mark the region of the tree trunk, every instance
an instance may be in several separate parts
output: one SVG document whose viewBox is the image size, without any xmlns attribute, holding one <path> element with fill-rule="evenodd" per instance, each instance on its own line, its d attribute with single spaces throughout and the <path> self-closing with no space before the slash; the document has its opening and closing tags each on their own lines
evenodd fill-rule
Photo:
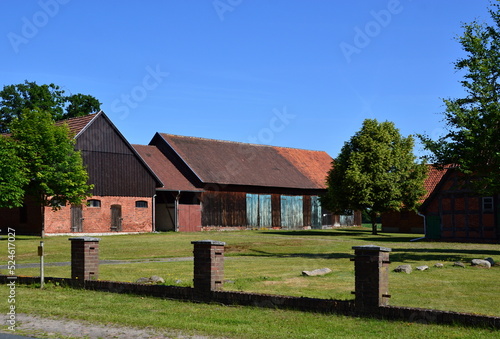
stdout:
<svg viewBox="0 0 500 339">
<path fill-rule="evenodd" d="M 373 235 L 377 235 L 377 229 L 376 220 L 377 216 L 376 212 L 371 211 L 370 214 L 370 216 L 372 224 L 372 233 Z"/>
</svg>

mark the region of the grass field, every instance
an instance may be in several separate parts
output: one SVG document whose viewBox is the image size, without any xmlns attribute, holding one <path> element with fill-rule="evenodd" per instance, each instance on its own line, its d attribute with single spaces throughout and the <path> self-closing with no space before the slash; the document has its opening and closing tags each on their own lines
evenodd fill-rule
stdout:
<svg viewBox="0 0 500 339">
<path fill-rule="evenodd" d="M 256 231 L 123 235 L 100 237 L 100 258 L 104 260 L 124 260 L 143 261 L 117 265 L 101 264 L 99 278 L 103 280 L 132 281 L 153 275 L 160 275 L 171 285 L 192 286 L 192 261 L 160 262 L 161 258 L 185 257 L 192 256 L 192 240 L 212 239 L 226 242 L 225 289 L 264 293 L 339 299 L 353 299 L 351 292 L 354 288 L 353 246 L 372 244 L 392 248 L 389 277 L 390 305 L 430 308 L 500 316 L 500 302 L 498 304 L 500 268 L 482 269 L 468 265 L 471 259 L 490 257 L 500 260 L 500 250 L 496 244 L 468 244 L 410 241 L 420 235 L 380 234 L 374 237 L 367 228 L 346 228 L 320 231 Z M 75 318 L 88 318 L 95 321 L 144 326 L 152 325 L 240 338 L 331 338 L 325 333 L 345 333 L 344 337 L 469 337 L 497 336 L 499 333 L 486 330 L 358 319 L 298 312 L 195 304 L 86 291 L 76 291 L 50 286 L 44 290 L 27 287 L 19 287 L 19 312 Z M 67 237 L 44 238 L 45 263 L 70 261 L 70 242 Z M 37 248 L 40 238 L 17 236 L 16 241 L 16 264 L 38 263 Z M 393 268 L 402 263 L 414 266 L 427 265 L 431 268 L 425 272 L 415 271 L 410 275 L 392 272 Z M 70 266 L 46 267 L 46 276 L 70 277 Z M 300 272 L 323 267 L 331 268 L 333 273 L 320 277 L 303 277 Z M 0 243 L 0 265 L 8 263 L 7 242 L 4 238 Z M 17 268 L 16 273 L 20 275 L 39 275 L 38 268 Z M 110 314 L 104 317 L 94 316 L 97 308 Z M 465 269 L 451 266 L 456 261 L 467 263 Z M 433 267 L 438 261 L 446 266 L 440 269 Z M 7 289 L 2 285 L 0 293 L 8 293 Z"/>
</svg>

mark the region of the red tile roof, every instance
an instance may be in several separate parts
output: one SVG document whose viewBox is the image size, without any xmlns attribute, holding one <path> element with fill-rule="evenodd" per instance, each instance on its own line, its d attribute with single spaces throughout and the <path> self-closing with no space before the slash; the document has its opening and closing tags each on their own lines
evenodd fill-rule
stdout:
<svg viewBox="0 0 500 339">
<path fill-rule="evenodd" d="M 164 134 L 159 134 L 163 139 L 180 157 L 203 183 L 209 183 L 274 187 L 305 189 L 324 189 L 326 176 L 331 164 L 332 158 L 323 152 L 243 143 Z"/>
<path fill-rule="evenodd" d="M 320 188 L 327 188 L 326 181 L 328 173 L 332 166 L 333 159 L 325 152 L 321 151 L 312 151 L 290 148 L 277 147 L 278 152 L 292 163 L 313 182 Z"/>
<path fill-rule="evenodd" d="M 426 194 L 422 197 L 421 202 L 425 201 L 431 195 L 435 188 L 441 180 L 442 178 L 446 173 L 448 169 L 449 168 L 439 169 L 437 168 L 433 165 L 428 165 L 428 170 L 427 177 L 424 182 L 424 187 L 426 191 Z"/>
<path fill-rule="evenodd" d="M 185 178 L 183 174 L 169 161 L 167 159 L 156 146 L 132 145 L 137 152 L 161 181 L 164 186 L 159 189 L 171 190 L 194 191 L 199 191 L 189 180 Z"/>
<path fill-rule="evenodd" d="M 59 125 L 63 124 L 67 124 L 70 130 L 75 136 L 79 134 L 86 126 L 88 126 L 91 121 L 100 114 L 102 113 L 100 111 L 99 113 L 91 114 L 85 116 L 77 117 L 59 121 L 55 124 Z"/>
</svg>

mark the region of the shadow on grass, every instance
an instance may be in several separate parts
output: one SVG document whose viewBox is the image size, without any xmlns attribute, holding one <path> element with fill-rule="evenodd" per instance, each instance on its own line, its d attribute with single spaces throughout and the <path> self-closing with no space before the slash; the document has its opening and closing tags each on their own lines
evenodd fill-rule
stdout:
<svg viewBox="0 0 500 339">
<path fill-rule="evenodd" d="M 341 253 L 318 253 L 314 254 L 310 253 L 273 253 L 265 251 L 260 250 L 250 249 L 251 253 L 242 253 L 235 255 L 238 256 L 263 257 L 288 258 L 295 258 L 318 259 L 340 259 L 353 258 L 354 256 L 353 254 Z"/>
<path fill-rule="evenodd" d="M 371 230 L 364 228 L 347 228 L 345 229 L 321 230 L 309 230 L 285 231 L 281 230 L 273 231 L 265 231 L 261 233 L 263 234 L 281 236 L 316 236 L 327 237 L 331 236 L 333 237 L 338 236 L 353 237 L 357 240 L 363 240 L 373 242 L 407 242 L 418 237 L 420 235 L 412 234 L 397 234 L 397 237 L 393 234 L 385 234 L 379 233 L 376 235 L 372 235 Z"/>
<path fill-rule="evenodd" d="M 437 249 L 422 248 L 418 249 L 392 249 L 389 260 L 397 262 L 418 261 L 469 261 L 471 256 L 473 255 L 480 259 L 482 259 L 487 256 L 500 256 L 500 251 L 492 250 L 480 250 L 458 249 Z"/>
</svg>

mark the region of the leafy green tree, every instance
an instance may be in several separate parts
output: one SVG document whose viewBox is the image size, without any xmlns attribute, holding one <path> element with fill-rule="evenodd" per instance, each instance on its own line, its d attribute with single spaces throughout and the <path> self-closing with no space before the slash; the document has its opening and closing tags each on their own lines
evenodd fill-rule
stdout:
<svg viewBox="0 0 500 339">
<path fill-rule="evenodd" d="M 464 78 L 461 82 L 465 92 L 464 98 L 444 100 L 445 107 L 444 118 L 447 130 L 446 134 L 435 141 L 425 134 L 419 136 L 427 150 L 431 151 L 432 155 L 427 158 L 442 166 L 451 164 L 458 165 L 459 170 L 464 173 L 469 180 L 473 182 L 475 189 L 486 194 L 496 193 L 500 192 L 500 63 L 500 9 L 498 0 L 489 11 L 492 19 L 492 24 L 480 24 L 476 21 L 463 25 L 464 31 L 463 35 L 457 38 L 466 54 L 463 58 L 457 60 L 454 64 L 456 70 L 465 72 Z"/>
<path fill-rule="evenodd" d="M 25 161 L 18 155 L 19 143 L 18 143 L 8 136 L 0 135 L 0 207 L 5 207 L 12 208 L 22 206 L 25 192 L 25 187 L 29 181 L 27 175 L 25 167 Z"/>
<path fill-rule="evenodd" d="M 56 125 L 51 114 L 37 109 L 22 111 L 22 118 L 15 118 L 9 126 L 12 133 L 10 138 L 16 146 L 15 153 L 10 144 L 6 143 L 7 148 L 0 149 L 0 155 L 8 154 L 24 166 L 24 179 L 20 178 L 17 182 L 22 184 L 14 197 L 2 206 L 19 205 L 21 190 L 27 195 L 37 198 L 43 206 L 49 206 L 56 210 L 62 205 L 69 204 L 79 204 L 90 195 L 92 186 L 87 184 L 88 176 L 80 152 L 75 150 L 75 141 L 71 136 L 67 124 Z M 16 187 L 16 180 L 9 182 L 9 186 Z"/>
<path fill-rule="evenodd" d="M 363 123 L 362 127 L 349 141 L 345 143 L 338 157 L 333 161 L 332 166 L 327 178 L 327 192 L 322 198 L 322 205 L 333 212 L 344 213 L 348 210 L 361 210 L 369 214 L 372 224 L 372 233 L 377 235 L 376 218 L 380 213 L 388 211 L 398 211 L 404 208 L 411 210 L 416 209 L 419 200 L 425 193 L 423 185 L 427 170 L 424 163 L 417 163 L 413 153 L 414 141 L 412 136 L 402 137 L 392 122 L 379 122 L 373 119 L 366 119 Z"/>
<path fill-rule="evenodd" d="M 8 126 L 13 119 L 21 117 L 23 110 L 27 109 L 29 110 L 38 109 L 52 113 L 53 119 L 57 121 L 73 117 L 82 116 L 99 111 L 100 107 L 100 102 L 92 96 L 79 94 L 66 96 L 64 91 L 60 87 L 53 84 L 45 85 L 39 85 L 34 82 L 28 82 L 26 79 L 25 83 L 14 85 L 6 85 L 0 93 L 0 133 L 10 132 Z"/>
</svg>

